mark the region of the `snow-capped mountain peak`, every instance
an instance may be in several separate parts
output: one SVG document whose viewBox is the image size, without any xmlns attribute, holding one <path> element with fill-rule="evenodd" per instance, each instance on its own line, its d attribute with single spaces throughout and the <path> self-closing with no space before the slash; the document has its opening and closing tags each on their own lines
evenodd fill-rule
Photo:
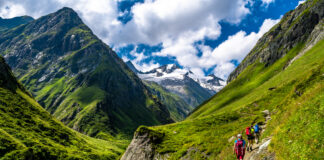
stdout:
<svg viewBox="0 0 324 160">
<path fill-rule="evenodd" d="M 202 77 L 195 74 L 189 70 L 184 68 L 179 67 L 177 64 L 167 64 L 151 70 L 152 71 L 144 72 L 137 71 L 138 76 L 142 79 L 148 81 L 152 81 L 156 82 L 160 84 L 163 82 L 164 85 L 167 82 L 177 81 L 177 83 L 183 81 L 188 78 L 198 83 L 201 87 L 206 89 L 206 90 L 212 94 L 214 94 L 224 87 L 227 83 L 222 79 L 212 74 L 205 77 Z M 133 67 L 134 66 L 128 64 L 132 69 Z"/>
</svg>

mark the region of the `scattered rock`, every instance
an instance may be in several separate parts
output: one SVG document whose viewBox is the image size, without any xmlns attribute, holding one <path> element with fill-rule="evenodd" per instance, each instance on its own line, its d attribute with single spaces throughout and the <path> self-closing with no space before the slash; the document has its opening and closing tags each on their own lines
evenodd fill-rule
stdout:
<svg viewBox="0 0 324 160">
<path fill-rule="evenodd" d="M 276 89 L 276 87 L 272 87 L 267 90 L 273 91 L 272 90 Z"/>
<path fill-rule="evenodd" d="M 234 139 L 235 141 L 235 138 L 237 137 L 233 136 L 227 140 L 229 141 L 227 142 L 232 142 Z"/>
<path fill-rule="evenodd" d="M 259 149 L 257 153 L 259 154 L 263 152 L 265 150 L 266 150 L 271 141 L 271 139 L 268 140 L 261 145 L 260 145 Z"/>
<path fill-rule="evenodd" d="M 265 117 L 269 115 L 270 115 L 270 111 L 269 110 L 265 110 L 261 112 L 263 113 Z"/>
</svg>

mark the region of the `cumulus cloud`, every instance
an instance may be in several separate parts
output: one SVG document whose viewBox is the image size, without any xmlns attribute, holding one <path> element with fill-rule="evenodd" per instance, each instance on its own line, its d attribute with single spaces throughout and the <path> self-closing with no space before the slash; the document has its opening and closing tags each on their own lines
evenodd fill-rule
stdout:
<svg viewBox="0 0 324 160">
<path fill-rule="evenodd" d="M 7 18 L 11 18 L 16 16 L 17 15 L 25 15 L 26 13 L 26 11 L 22 5 L 12 3 L 8 2 L 7 1 L 6 5 L 3 5 L 0 9 L 0 17 Z M 1 2 L 0 4 L 1 6 Z"/>
<path fill-rule="evenodd" d="M 145 3 L 139 3 L 132 7 L 131 11 L 133 14 L 133 19 L 125 25 L 123 26 L 116 27 L 117 31 L 113 31 L 111 34 L 110 43 L 143 43 L 153 45 L 161 43 L 168 43 L 172 41 L 176 41 L 180 37 L 186 36 L 194 40 L 199 40 L 205 37 L 215 39 L 219 34 L 220 28 L 218 22 L 222 20 L 232 23 L 239 23 L 244 16 L 249 13 L 249 9 L 244 6 L 249 2 L 242 0 L 229 0 L 225 1 L 219 0 L 158 0 L 153 1 L 151 0 L 146 0 Z"/>
<path fill-rule="evenodd" d="M 215 74 L 223 78 L 227 78 L 231 71 L 233 71 L 235 67 L 232 65 L 231 61 L 235 60 L 239 62 L 241 62 L 243 59 L 254 46 L 257 43 L 258 39 L 262 37 L 264 33 L 265 33 L 277 23 L 278 23 L 280 19 L 276 20 L 268 19 L 266 19 L 260 28 L 258 33 L 253 32 L 247 35 L 245 31 L 240 31 L 234 35 L 229 37 L 227 40 L 222 43 L 212 51 L 208 50 L 208 49 L 204 52 L 203 57 L 201 60 L 203 64 L 207 64 L 211 65 L 212 63 L 216 63 L 217 65 L 214 71 Z"/>
<path fill-rule="evenodd" d="M 274 3 L 276 1 L 274 0 L 262 0 L 262 4 L 267 7 L 268 7 L 270 3 Z"/>
<path fill-rule="evenodd" d="M 151 61 L 147 63 L 144 60 L 149 57 L 145 55 L 144 56 L 144 51 L 139 53 L 136 52 L 137 48 L 136 46 L 130 53 L 133 57 L 135 57 L 136 58 L 132 60 L 127 57 L 124 56 L 122 57 L 123 61 L 128 62 L 126 61 L 131 61 L 132 63 L 136 68 L 137 69 L 144 72 L 149 71 L 160 66 L 160 64 L 153 61 Z"/>
<path fill-rule="evenodd" d="M 0 1 L 0 16 L 7 18 L 28 14 L 36 18 L 57 10 L 65 6 L 70 7 L 76 10 L 85 23 L 93 30 L 96 35 L 107 43 L 115 48 L 131 44 L 135 45 L 140 44 L 156 45 L 159 44 L 163 47 L 161 51 L 153 54 L 153 56 L 173 57 L 182 66 L 190 69 L 197 74 L 203 75 L 205 70 L 216 66 L 214 72 L 224 79 L 235 66 L 229 62 L 234 59 L 240 62 L 243 58 L 256 42 L 268 28 L 265 26 L 271 26 L 274 21 L 270 20 L 266 20 L 257 34 L 253 32 L 247 35 L 244 31 L 240 31 L 214 49 L 204 45 L 195 45 L 196 43 L 205 39 L 217 39 L 221 33 L 220 21 L 234 24 L 238 24 L 250 12 L 247 6 L 252 4 L 252 0 L 150 0 L 145 0 L 144 3 L 136 3 L 129 11 L 133 17 L 126 25 L 117 20 L 122 13 L 118 13 L 118 0 L 44 0 L 40 1 L 36 0 L 11 0 L 9 1 Z M 131 52 L 137 58 L 132 61 L 135 66 L 142 70 L 147 70 L 160 65 L 152 61 L 148 63 L 142 62 L 148 57 L 141 53 Z M 261 0 L 266 4 L 269 4 L 275 0 Z M 202 51 L 202 56 L 198 56 L 199 51 Z"/>
<path fill-rule="evenodd" d="M 213 49 L 208 46 L 204 45 L 200 45 L 199 49 L 202 53 L 201 57 L 196 54 L 198 51 L 193 45 L 189 46 L 186 46 L 188 51 L 183 54 L 172 53 L 172 51 L 177 50 L 171 47 L 170 52 L 168 52 L 168 48 L 164 48 L 160 53 L 156 53 L 156 55 L 170 55 L 175 56 L 179 64 L 191 69 L 191 70 L 197 74 L 201 74 L 205 68 L 206 70 L 216 65 L 213 73 L 222 78 L 226 79 L 232 70 L 233 71 L 235 69 L 235 65 L 231 61 L 235 60 L 240 63 L 247 54 L 253 47 L 257 42 L 260 37 L 270 29 L 274 25 L 280 21 L 278 20 L 266 19 L 260 28 L 258 33 L 253 32 L 249 34 L 243 31 L 240 31 L 233 35 L 228 37 L 228 39 L 220 44 L 220 45 Z M 176 48 L 182 45 L 178 44 L 174 44 Z M 189 52 L 190 49 L 193 52 Z"/>
</svg>

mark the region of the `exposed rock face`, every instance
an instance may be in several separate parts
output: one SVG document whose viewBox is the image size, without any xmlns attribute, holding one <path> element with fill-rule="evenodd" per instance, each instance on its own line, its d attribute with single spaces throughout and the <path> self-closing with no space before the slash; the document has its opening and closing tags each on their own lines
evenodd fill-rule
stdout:
<svg viewBox="0 0 324 160">
<path fill-rule="evenodd" d="M 246 67 L 255 62 L 259 61 L 267 66 L 272 64 L 282 57 L 291 49 L 298 44 L 307 42 L 315 40 L 319 34 L 312 34 L 313 31 L 323 18 L 324 16 L 324 1 L 320 0 L 321 1 L 308 1 L 301 5 L 296 9 L 285 14 L 281 21 L 260 39 L 256 45 L 246 57 L 234 71 L 229 76 L 227 81 L 228 83 L 234 80 Z M 320 24 L 318 27 L 322 27 L 324 25 Z"/>
<path fill-rule="evenodd" d="M 127 66 L 110 47 L 105 44 L 93 34 L 91 30 L 87 27 L 73 10 L 69 8 L 63 8 L 63 9 L 11 30 L 5 32 L 0 35 L 0 54 L 3 55 L 15 74 L 20 80 L 35 97 L 40 104 L 57 118 L 72 128 L 83 133 L 94 136 L 101 132 L 110 133 L 122 132 L 130 135 L 140 125 L 150 125 L 163 124 L 173 122 L 167 109 L 158 99 L 153 97 L 151 93 L 137 76 Z"/>
<path fill-rule="evenodd" d="M 161 155 L 155 151 L 155 147 L 154 146 L 162 141 L 162 139 L 164 136 L 163 134 L 149 129 L 145 127 L 140 127 L 135 133 L 134 137 L 131 143 L 128 147 L 128 148 L 122 157 L 121 160 L 153 160 L 157 159 L 162 160 L 167 159 L 167 155 Z"/>
</svg>

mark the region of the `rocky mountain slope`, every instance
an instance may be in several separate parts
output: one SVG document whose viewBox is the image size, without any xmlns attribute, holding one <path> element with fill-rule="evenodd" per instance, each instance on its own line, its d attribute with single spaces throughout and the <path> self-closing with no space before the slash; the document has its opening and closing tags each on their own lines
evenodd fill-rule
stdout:
<svg viewBox="0 0 324 160">
<path fill-rule="evenodd" d="M 135 159 L 139 157 L 145 159 L 235 159 L 233 152 L 234 136 L 241 132 L 244 136 L 244 127 L 257 123 L 261 124 L 268 123 L 261 137 L 262 155 L 257 155 L 259 159 L 273 158 L 278 159 L 321 159 L 323 152 L 323 131 L 324 83 L 324 22 L 323 18 L 324 10 L 324 0 L 309 0 L 284 16 L 280 22 L 261 38 L 255 47 L 229 78 L 229 84 L 211 99 L 200 106 L 185 120 L 181 122 L 162 126 L 138 128 L 131 143 L 121 159 Z M 250 156 L 254 157 L 256 147 Z M 265 110 L 269 116 L 264 117 Z"/>
<path fill-rule="evenodd" d="M 226 85 L 225 81 L 219 78 L 214 75 L 210 75 L 202 78 L 196 75 L 189 70 L 181 68 L 175 64 L 164 65 L 160 67 L 150 70 L 152 71 L 144 72 L 138 71 L 130 61 L 126 63 L 135 73 L 137 73 L 140 78 L 145 81 L 155 82 L 165 88 L 169 91 L 181 97 L 188 104 L 193 107 L 197 106 L 209 98 L 217 92 Z"/>
<path fill-rule="evenodd" d="M 225 81 L 219 78 L 214 75 L 210 75 L 206 77 L 201 78 L 194 74 L 190 71 L 186 69 L 182 69 L 175 64 L 171 64 L 162 66 L 151 70 L 152 71 L 144 72 L 140 71 L 133 65 L 131 61 L 125 62 L 131 70 L 138 75 L 153 93 L 160 99 L 162 103 L 166 105 L 171 114 L 172 119 L 179 121 L 184 119 L 193 109 L 213 95 L 226 85 Z"/>
<path fill-rule="evenodd" d="M 23 16 L 19 17 L 16 17 L 8 19 L 4 19 L 0 17 L 0 33 L 12 28 L 16 27 L 20 25 L 25 24 L 29 22 L 35 20 L 31 17 L 27 16 Z"/>
<path fill-rule="evenodd" d="M 43 107 L 58 119 L 68 126 L 80 132 L 93 136 L 104 138 L 108 138 L 119 133 L 129 135 L 140 125 L 152 125 L 163 124 L 172 122 L 170 114 L 165 106 L 161 104 L 157 98 L 155 98 L 142 82 L 126 65 L 116 54 L 113 50 L 94 35 L 91 30 L 87 27 L 73 10 L 69 8 L 64 8 L 56 12 L 40 18 L 36 20 L 5 32 L 0 35 L 0 54 L 4 56 L 10 67 L 12 67 L 14 73 Z"/>
<path fill-rule="evenodd" d="M 107 141 L 91 138 L 80 134 L 65 126 L 54 118 L 38 104 L 16 79 L 11 72 L 9 67 L 0 55 L 0 155 L 1 159 L 33 159 L 37 160 L 46 159 L 114 159 L 118 158 L 127 142 L 119 141 Z"/>
<path fill-rule="evenodd" d="M 312 35 L 311 34 L 315 27 L 319 22 L 322 18 L 324 14 L 323 11 L 323 5 L 314 5 L 310 3 L 305 4 L 307 5 L 302 5 L 295 10 L 287 13 L 283 17 L 281 22 L 271 29 L 266 35 L 261 38 L 256 45 L 252 50 L 229 77 L 228 82 L 233 80 L 246 68 L 253 63 L 258 60 L 263 63 L 267 66 L 271 65 L 279 59 L 288 53 L 293 47 L 302 42 L 306 42 L 310 40 L 315 40 L 316 37 L 311 38 L 308 36 L 317 36 L 316 34 Z"/>
<path fill-rule="evenodd" d="M 166 106 L 170 113 L 172 119 L 176 121 L 180 121 L 185 119 L 187 116 L 194 108 L 184 101 L 180 96 L 176 94 L 171 92 L 157 83 L 152 81 L 143 81 L 152 93 L 157 96 L 158 99 Z"/>
</svg>

